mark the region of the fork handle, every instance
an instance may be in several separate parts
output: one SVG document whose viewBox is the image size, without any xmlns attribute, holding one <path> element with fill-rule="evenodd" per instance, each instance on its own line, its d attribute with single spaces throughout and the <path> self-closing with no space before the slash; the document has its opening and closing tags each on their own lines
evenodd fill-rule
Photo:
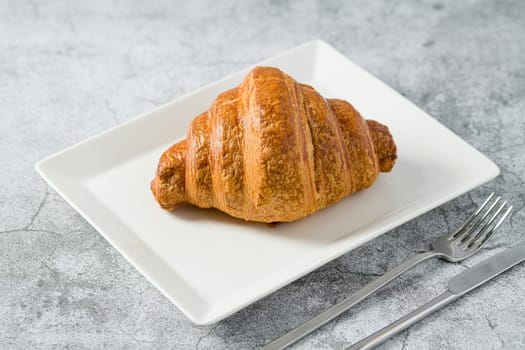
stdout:
<svg viewBox="0 0 525 350">
<path fill-rule="evenodd" d="M 388 283 L 414 266 L 426 260 L 441 254 L 431 250 L 414 256 L 377 278 L 353 294 L 311 319 L 277 339 L 268 344 L 261 349 L 266 350 L 280 350 L 292 344 L 322 326 L 349 309 Z"/>
<path fill-rule="evenodd" d="M 459 298 L 462 294 L 454 294 L 448 291 L 447 291 L 410 313 L 387 326 L 345 349 L 348 350 L 368 350 L 375 347 L 419 321 L 453 301 Z"/>
</svg>

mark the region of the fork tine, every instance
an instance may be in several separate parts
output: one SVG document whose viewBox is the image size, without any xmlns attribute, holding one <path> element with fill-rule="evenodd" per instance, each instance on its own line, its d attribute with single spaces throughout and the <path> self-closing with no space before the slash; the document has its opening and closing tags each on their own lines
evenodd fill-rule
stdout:
<svg viewBox="0 0 525 350">
<path fill-rule="evenodd" d="M 449 239 L 451 240 L 456 238 L 473 220 L 474 218 L 478 216 L 492 198 L 494 196 L 494 192 L 492 192 L 485 200 L 482 205 L 478 207 L 478 209 L 465 220 L 463 224 L 458 227 L 454 232 L 449 235 Z"/>
<path fill-rule="evenodd" d="M 507 217 L 514 207 L 511 205 L 505 212 L 498 221 L 497 223 L 492 225 L 490 229 L 484 236 L 482 239 L 475 240 L 477 241 L 473 243 L 474 244 L 478 246 L 474 249 L 479 249 L 485 245 L 495 232 L 495 231 L 502 223 Z"/>
<path fill-rule="evenodd" d="M 497 223 L 493 229 L 494 230 L 498 228 L 506 218 L 509 214 L 513 208 L 512 204 L 503 215 Z"/>
<path fill-rule="evenodd" d="M 470 226 L 466 228 L 464 232 L 454 238 L 454 240 L 458 241 L 463 242 L 470 238 L 472 233 L 473 233 L 486 218 L 489 215 L 501 198 L 502 197 L 498 196 L 484 213 L 484 214 L 480 216 L 481 212 L 477 215 L 475 219 L 473 219 Z"/>
<path fill-rule="evenodd" d="M 468 238 L 464 239 L 461 243 L 464 247 L 470 248 L 477 239 L 483 236 L 490 226 L 498 216 L 502 210 L 503 210 L 507 203 L 507 201 L 505 201 L 496 211 L 489 220 L 484 220 L 482 226 L 480 222 L 480 227 L 476 231 L 471 233 Z"/>
</svg>

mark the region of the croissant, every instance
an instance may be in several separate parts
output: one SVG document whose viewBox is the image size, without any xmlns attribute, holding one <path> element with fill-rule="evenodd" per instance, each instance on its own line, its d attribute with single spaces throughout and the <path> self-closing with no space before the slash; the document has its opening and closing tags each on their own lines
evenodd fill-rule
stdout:
<svg viewBox="0 0 525 350">
<path fill-rule="evenodd" d="M 278 69 L 270 67 L 255 67 L 240 85 L 219 95 L 208 110 L 193 119 L 186 138 L 173 145 L 162 154 L 151 187 L 153 194 L 162 208 L 172 210 L 186 203 L 203 208 L 214 207 L 232 216 L 247 220 L 271 223 L 297 220 L 335 203 L 354 192 L 362 190 L 372 185 L 379 173 L 391 171 L 396 159 L 396 146 L 387 127 L 376 121 L 363 119 L 350 103 L 337 99 L 325 99 L 311 86 L 299 83 Z"/>
</svg>

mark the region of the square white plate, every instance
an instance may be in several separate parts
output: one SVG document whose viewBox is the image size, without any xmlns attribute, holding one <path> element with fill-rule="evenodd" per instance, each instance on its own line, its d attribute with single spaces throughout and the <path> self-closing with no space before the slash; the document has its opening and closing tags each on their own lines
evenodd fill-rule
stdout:
<svg viewBox="0 0 525 350">
<path fill-rule="evenodd" d="M 149 280 L 196 324 L 210 324 L 225 317 L 375 237 L 497 176 L 500 171 L 496 165 L 449 130 L 389 87 L 353 63 L 329 45 L 315 40 L 258 64 L 278 67 L 302 82 L 311 84 L 326 97 L 335 97 L 349 100 L 366 118 L 378 120 L 388 125 L 398 146 L 398 161 L 391 173 L 380 175 L 373 187 L 354 195 L 327 209 L 294 223 L 281 224 L 275 227 L 264 224 L 243 222 L 216 211 L 188 207 L 169 212 L 160 209 L 148 188 L 160 155 L 168 146 L 184 137 L 192 117 L 207 109 L 219 93 L 240 83 L 249 68 L 179 98 L 137 118 L 80 143 L 39 162 L 36 167 L 45 180 Z"/>
</svg>

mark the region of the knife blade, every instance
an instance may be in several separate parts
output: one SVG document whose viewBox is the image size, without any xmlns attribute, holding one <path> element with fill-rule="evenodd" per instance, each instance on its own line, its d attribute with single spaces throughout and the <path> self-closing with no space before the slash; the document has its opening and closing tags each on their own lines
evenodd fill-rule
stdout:
<svg viewBox="0 0 525 350">
<path fill-rule="evenodd" d="M 487 259 L 480 263 L 460 273 L 449 281 L 448 286 L 449 291 L 454 294 L 464 294 L 477 287 L 519 263 L 525 261 L 525 242 L 524 242 L 516 246 Z"/>
<path fill-rule="evenodd" d="M 347 350 L 359 350 L 370 349 L 382 343 L 432 313 L 436 311 L 502 273 L 525 260 L 525 241 L 518 245 L 483 261 L 453 277 L 448 283 L 446 292 L 440 295 L 429 302 L 380 330 L 347 348 Z"/>
</svg>

